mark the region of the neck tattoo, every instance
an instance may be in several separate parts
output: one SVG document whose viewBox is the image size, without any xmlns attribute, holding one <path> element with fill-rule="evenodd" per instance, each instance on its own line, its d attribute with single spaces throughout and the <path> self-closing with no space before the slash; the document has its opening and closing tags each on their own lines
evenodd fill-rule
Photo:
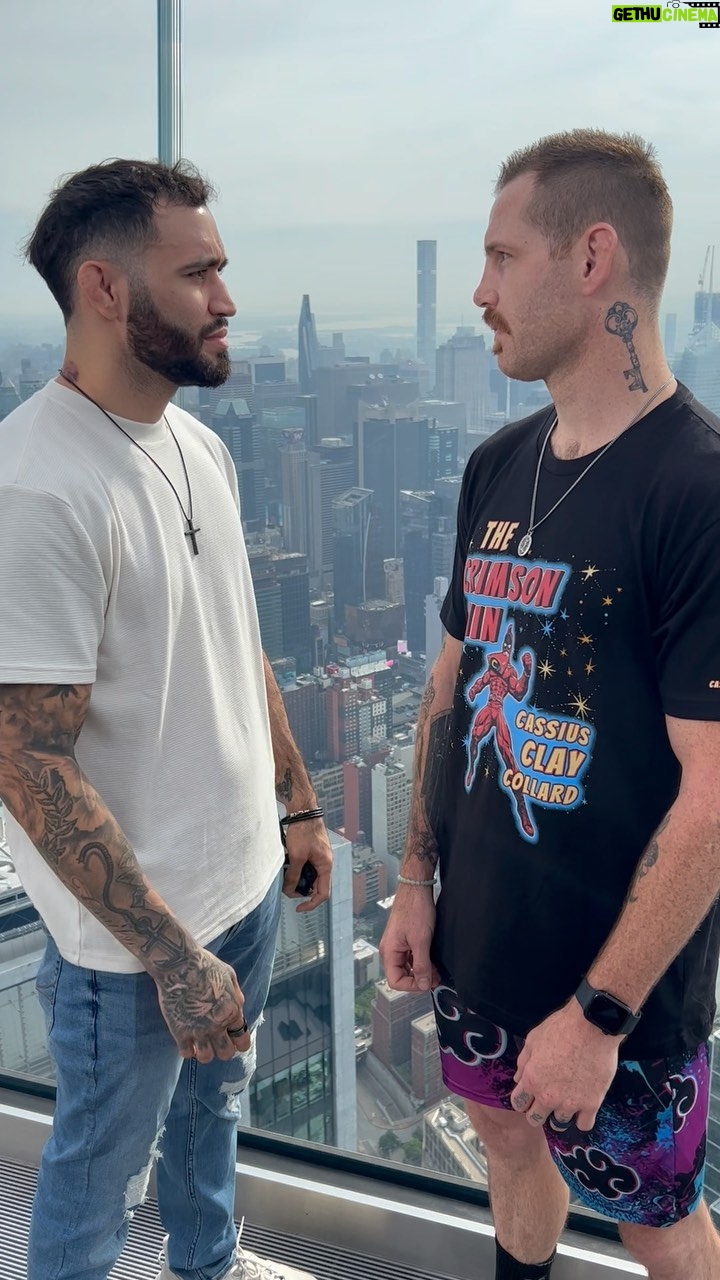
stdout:
<svg viewBox="0 0 720 1280">
<path fill-rule="evenodd" d="M 527 531 L 518 543 L 518 554 L 523 557 L 527 556 L 532 548 L 534 533 L 557 509 L 582 480 L 590 470 L 621 436 L 625 434 L 643 415 L 666 387 L 673 381 L 674 375 L 670 376 L 644 403 L 629 423 L 600 450 L 546 514 L 538 520 L 535 520 L 538 489 L 543 460 L 550 437 L 557 424 L 556 415 L 544 438 L 536 467 L 528 526 Z"/>
<path fill-rule="evenodd" d="M 163 419 L 174 441 L 180 457 L 188 493 L 188 509 L 186 510 L 175 486 L 170 478 L 159 464 L 133 437 L 128 431 L 91 396 L 80 387 L 75 377 L 60 368 L 59 375 L 110 420 L 157 469 L 172 489 L 183 516 L 186 526 L 184 532 L 190 543 L 195 557 L 200 553 L 196 536 L 200 531 L 200 527 L 195 524 L 193 514 L 193 503 L 191 487 L 187 468 L 181 447 L 165 414 L 163 414 Z"/>
</svg>

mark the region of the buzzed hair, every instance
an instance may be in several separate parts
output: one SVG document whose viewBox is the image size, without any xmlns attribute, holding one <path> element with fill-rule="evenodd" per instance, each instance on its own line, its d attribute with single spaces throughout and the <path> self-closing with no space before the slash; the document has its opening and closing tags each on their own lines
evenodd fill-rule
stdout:
<svg viewBox="0 0 720 1280">
<path fill-rule="evenodd" d="M 562 257 L 588 226 L 599 221 L 612 224 L 626 253 L 631 277 L 641 297 L 656 311 L 661 296 L 668 268 L 673 214 L 672 202 L 653 146 L 634 133 L 614 134 L 594 129 L 578 129 L 547 136 L 525 148 L 513 152 L 502 165 L 496 185 L 496 194 L 520 175 L 532 174 L 536 181 L 524 212 L 525 218 L 545 235 L 553 256 Z"/>
<path fill-rule="evenodd" d="M 93 256 L 123 262 L 139 255 L 149 243 L 158 239 L 154 213 L 159 204 L 195 208 L 203 206 L 214 197 L 213 188 L 194 166 L 183 160 L 169 167 L 161 162 L 113 159 L 90 167 L 63 180 L 56 186 L 25 246 L 25 256 L 47 284 L 67 321 L 72 317 L 77 272 L 81 264 Z"/>
</svg>

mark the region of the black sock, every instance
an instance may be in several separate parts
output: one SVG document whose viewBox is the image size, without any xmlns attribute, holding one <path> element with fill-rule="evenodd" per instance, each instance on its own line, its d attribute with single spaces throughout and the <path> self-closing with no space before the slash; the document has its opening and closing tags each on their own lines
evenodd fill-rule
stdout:
<svg viewBox="0 0 720 1280">
<path fill-rule="evenodd" d="M 539 1264 L 522 1263 L 516 1259 L 504 1249 L 496 1238 L 496 1265 L 495 1280 L 549 1280 L 551 1269 L 555 1256 L 555 1250 L 546 1262 Z"/>
</svg>

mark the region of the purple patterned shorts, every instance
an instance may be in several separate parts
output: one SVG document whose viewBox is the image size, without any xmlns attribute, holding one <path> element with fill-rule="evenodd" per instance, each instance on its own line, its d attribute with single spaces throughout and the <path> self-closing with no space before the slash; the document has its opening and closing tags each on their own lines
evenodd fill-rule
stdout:
<svg viewBox="0 0 720 1280">
<path fill-rule="evenodd" d="M 551 1155 L 576 1201 L 611 1219 L 659 1227 L 670 1225 L 697 1209 L 702 1195 L 709 1100 L 709 1049 L 705 1042 L 692 1051 L 676 1057 L 639 1061 L 622 1060 L 591 1132 L 580 1131 L 573 1123 L 561 1128 L 551 1117 L 544 1129 Z M 442 1061 L 443 1078 L 449 1090 L 481 1105 L 511 1109 L 510 1099 L 522 1038 L 510 1035 L 485 1018 L 464 1007 L 452 988 L 444 984 L 432 992 Z"/>
</svg>

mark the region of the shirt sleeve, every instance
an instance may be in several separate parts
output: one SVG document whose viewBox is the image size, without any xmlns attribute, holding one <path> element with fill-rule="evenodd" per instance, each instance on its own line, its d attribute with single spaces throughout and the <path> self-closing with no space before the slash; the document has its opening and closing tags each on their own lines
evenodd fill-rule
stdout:
<svg viewBox="0 0 720 1280">
<path fill-rule="evenodd" d="M 682 547 L 660 579 L 661 598 L 655 635 L 659 679 L 663 709 L 666 714 L 679 718 L 720 721 L 720 517 L 700 531 L 695 532 L 691 542 L 683 538 Z"/>
<path fill-rule="evenodd" d="M 10 484 L 0 489 L 0 683 L 93 683 L 96 675 L 98 650 L 103 632 L 108 592 L 100 560 L 89 535 L 69 505 L 54 495 Z"/>
</svg>

